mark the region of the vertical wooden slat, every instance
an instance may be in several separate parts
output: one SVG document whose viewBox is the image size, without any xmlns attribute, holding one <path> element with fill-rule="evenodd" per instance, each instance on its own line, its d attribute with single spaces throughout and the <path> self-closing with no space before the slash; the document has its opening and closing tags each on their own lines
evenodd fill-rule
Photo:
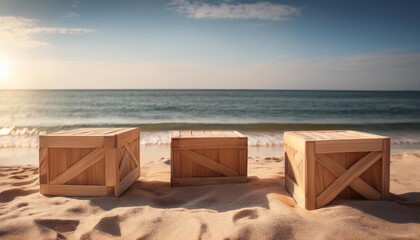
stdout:
<svg viewBox="0 0 420 240">
<path fill-rule="evenodd" d="M 303 182 L 305 185 L 304 189 L 306 194 L 305 205 L 306 209 L 313 210 L 311 209 L 316 209 L 316 199 L 315 178 L 316 178 L 315 171 L 315 166 L 316 162 L 315 155 L 315 144 L 311 142 L 306 144 L 305 151 L 305 155 L 306 161 L 302 161 L 305 165 L 305 174 L 303 174 Z"/>
<path fill-rule="evenodd" d="M 248 161 L 247 156 L 247 150 L 243 149 L 242 149 L 238 151 L 240 152 L 239 153 L 238 164 L 239 164 L 238 168 L 238 172 L 239 176 L 247 176 L 247 165 Z"/>
<path fill-rule="evenodd" d="M 177 178 L 182 177 L 182 169 L 181 156 L 181 152 L 177 150 L 176 151 L 172 151 L 173 156 L 172 154 L 171 164 L 173 164 L 173 174 L 172 176 Z"/>
<path fill-rule="evenodd" d="M 49 183 L 49 179 L 48 177 L 49 173 L 48 166 L 48 148 L 40 148 L 39 151 L 39 176 L 40 184 L 47 184 Z"/>
<path fill-rule="evenodd" d="M 118 165 L 119 156 L 120 156 L 119 152 L 117 148 L 105 148 L 105 182 L 106 186 L 116 186 L 120 178 L 119 176 Z"/>
<path fill-rule="evenodd" d="M 383 146 L 382 165 L 382 199 L 387 200 L 385 199 L 389 199 L 389 195 L 390 175 L 390 139 L 388 138 L 383 140 Z"/>
</svg>

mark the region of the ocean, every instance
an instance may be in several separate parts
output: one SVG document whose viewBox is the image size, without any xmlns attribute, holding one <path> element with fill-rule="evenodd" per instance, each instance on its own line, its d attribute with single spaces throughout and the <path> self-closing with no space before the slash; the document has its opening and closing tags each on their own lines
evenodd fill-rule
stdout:
<svg viewBox="0 0 420 240">
<path fill-rule="evenodd" d="M 420 92 L 402 92 L 354 91 L 302 91 L 280 90 L 0 90 L 0 148 L 38 148 L 38 134 L 82 127 L 141 127 L 141 145 L 166 145 L 170 143 L 169 132 L 173 130 L 200 129 L 204 130 L 215 129 L 228 129 L 237 130 L 249 136 L 249 145 L 254 147 L 263 146 L 283 146 L 283 131 L 295 130 L 348 129 L 365 131 L 390 136 L 394 145 L 420 144 Z"/>
</svg>

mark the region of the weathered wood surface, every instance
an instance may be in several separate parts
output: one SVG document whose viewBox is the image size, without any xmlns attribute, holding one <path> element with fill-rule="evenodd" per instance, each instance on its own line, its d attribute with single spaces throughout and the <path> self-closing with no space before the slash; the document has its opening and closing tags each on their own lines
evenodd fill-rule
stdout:
<svg viewBox="0 0 420 240">
<path fill-rule="evenodd" d="M 119 196 L 134 182 L 140 177 L 140 155 L 139 128 L 88 128 L 86 129 L 78 129 L 50 134 L 40 136 L 40 193 L 50 195 L 77 196 Z"/>
<path fill-rule="evenodd" d="M 235 131 L 177 131 L 172 133 L 171 138 L 171 180 L 172 186 L 193 185 L 199 185 L 225 183 L 236 183 L 243 182 L 247 175 L 247 137 Z"/>
<path fill-rule="evenodd" d="M 285 132 L 284 136 L 285 142 L 285 184 L 287 189 L 301 207 L 308 209 L 316 209 L 326 205 L 335 199 L 356 199 L 363 198 L 371 200 L 387 199 L 389 195 L 389 165 L 390 139 L 387 137 L 355 131 L 340 130 L 338 131 L 303 131 Z"/>
</svg>

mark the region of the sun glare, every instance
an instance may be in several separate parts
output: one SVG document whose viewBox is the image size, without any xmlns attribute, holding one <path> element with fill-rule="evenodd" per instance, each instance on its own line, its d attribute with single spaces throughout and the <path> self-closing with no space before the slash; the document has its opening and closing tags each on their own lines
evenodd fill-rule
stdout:
<svg viewBox="0 0 420 240">
<path fill-rule="evenodd" d="M 6 78 L 8 74 L 8 68 L 7 64 L 3 61 L 0 61 L 0 80 L 2 80 Z"/>
</svg>

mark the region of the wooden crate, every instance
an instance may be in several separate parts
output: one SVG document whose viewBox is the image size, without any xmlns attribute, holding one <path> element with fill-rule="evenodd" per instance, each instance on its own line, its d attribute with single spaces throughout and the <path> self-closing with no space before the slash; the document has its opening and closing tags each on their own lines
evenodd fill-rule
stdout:
<svg viewBox="0 0 420 240">
<path fill-rule="evenodd" d="M 380 200 L 387 199 L 389 195 L 390 139 L 386 137 L 362 132 L 342 130 L 344 131 L 297 131 L 284 133 L 285 145 L 285 184 L 287 189 L 301 207 L 311 210 L 323 207 L 335 199 L 359 199 Z"/>
<path fill-rule="evenodd" d="M 171 139 L 171 186 L 200 185 L 226 183 L 242 183 L 247 182 L 247 137 L 235 131 L 177 131 L 172 134 Z"/>
<path fill-rule="evenodd" d="M 140 177 L 140 169 L 139 128 L 85 128 L 74 130 L 58 132 L 53 134 L 40 135 L 39 140 L 39 158 L 40 162 L 39 168 L 40 190 L 41 194 L 50 195 L 73 196 L 119 196 L 134 182 Z"/>
</svg>

